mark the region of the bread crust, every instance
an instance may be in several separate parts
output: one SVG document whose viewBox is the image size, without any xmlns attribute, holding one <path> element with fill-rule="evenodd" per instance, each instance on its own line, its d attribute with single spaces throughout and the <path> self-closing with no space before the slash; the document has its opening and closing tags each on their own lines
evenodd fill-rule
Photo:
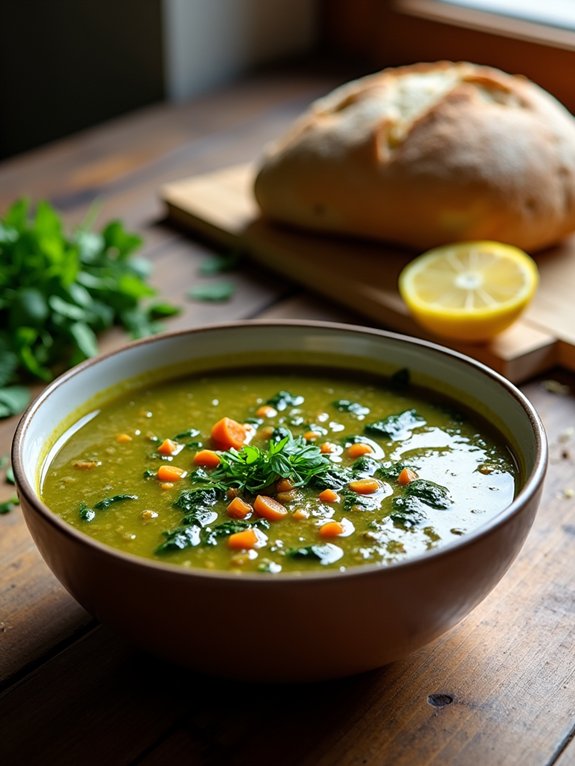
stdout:
<svg viewBox="0 0 575 766">
<path fill-rule="evenodd" d="M 471 63 L 445 61 L 387 69 L 344 85 L 317 101 L 297 120 L 288 133 L 266 149 L 255 178 L 254 195 L 264 216 L 275 221 L 315 230 L 384 240 L 420 250 L 454 241 L 489 239 L 510 243 L 532 252 L 553 244 L 575 230 L 575 119 L 559 102 L 529 79 Z"/>
</svg>

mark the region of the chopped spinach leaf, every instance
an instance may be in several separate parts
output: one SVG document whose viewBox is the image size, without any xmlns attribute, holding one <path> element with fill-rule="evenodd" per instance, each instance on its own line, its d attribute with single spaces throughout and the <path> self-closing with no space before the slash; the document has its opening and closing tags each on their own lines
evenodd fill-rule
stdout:
<svg viewBox="0 0 575 766">
<path fill-rule="evenodd" d="M 282 390 L 267 400 L 267 404 L 274 406 L 277 411 L 282 411 L 290 407 L 295 407 L 301 405 L 304 401 L 304 397 L 299 395 L 295 395 L 290 392 Z"/>
<path fill-rule="evenodd" d="M 323 565 L 327 565 L 337 562 L 343 555 L 343 551 L 339 546 L 329 543 L 317 544 L 287 549 L 284 554 L 290 558 L 304 560 L 317 561 Z"/>
<path fill-rule="evenodd" d="M 86 504 L 82 502 L 79 508 L 79 517 L 86 522 L 90 522 L 94 519 L 96 515 L 95 511 Z"/>
<path fill-rule="evenodd" d="M 94 504 L 93 508 L 96 510 L 104 510 L 108 509 L 112 505 L 121 502 L 129 500 L 137 500 L 139 496 L 128 494 L 119 494 L 114 496 L 108 497 L 101 500 Z"/>
<path fill-rule="evenodd" d="M 223 495 L 222 491 L 219 487 L 211 486 L 206 486 L 182 491 L 177 499 L 172 505 L 187 514 L 211 509 Z"/>
<path fill-rule="evenodd" d="M 413 430 L 426 424 L 425 420 L 420 417 L 414 409 L 410 409 L 397 414 L 391 415 L 383 419 L 367 425 L 363 428 L 366 434 L 394 440 L 408 438 Z"/>
<path fill-rule="evenodd" d="M 163 533 L 165 539 L 155 550 L 155 554 L 163 554 L 196 546 L 200 544 L 201 540 L 201 530 L 199 526 L 193 524 L 186 526 L 180 526 L 173 530 Z"/>
<path fill-rule="evenodd" d="M 367 455 L 363 455 L 356 459 L 352 465 L 351 468 L 355 478 L 365 478 L 374 476 L 380 464 L 379 461 Z"/>
<path fill-rule="evenodd" d="M 348 489 L 342 490 L 343 508 L 345 512 L 358 511 L 363 511 L 372 512 L 378 509 L 380 505 L 380 501 L 377 496 L 365 494 L 360 494 Z"/>
<path fill-rule="evenodd" d="M 351 413 L 358 417 L 363 417 L 369 414 L 370 410 L 369 408 L 359 403 L 344 399 L 340 399 L 333 402 L 333 406 L 339 411 Z"/>
<path fill-rule="evenodd" d="M 202 532 L 202 543 L 205 545 L 216 545 L 219 537 L 226 537 L 249 528 L 265 529 L 269 529 L 270 523 L 264 519 L 258 519 L 254 521 L 234 520 L 229 520 L 217 525 L 210 529 L 204 529 Z"/>
<path fill-rule="evenodd" d="M 411 468 L 413 467 L 400 461 L 398 462 L 385 461 L 384 463 L 380 463 L 375 473 L 376 477 L 391 480 L 397 480 L 401 471 L 405 468 Z"/>
<path fill-rule="evenodd" d="M 453 503 L 447 488 L 434 482 L 423 479 L 416 479 L 405 486 L 404 494 L 408 497 L 414 497 L 418 499 L 426 505 L 439 510 L 443 510 L 449 508 Z"/>
</svg>

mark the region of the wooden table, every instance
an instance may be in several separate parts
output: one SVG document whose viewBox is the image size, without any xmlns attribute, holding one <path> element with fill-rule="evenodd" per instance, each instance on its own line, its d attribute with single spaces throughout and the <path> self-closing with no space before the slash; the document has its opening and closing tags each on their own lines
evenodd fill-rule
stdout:
<svg viewBox="0 0 575 766">
<path fill-rule="evenodd" d="M 557 369 L 543 379 L 529 381 L 521 387 L 540 412 L 549 434 L 551 462 L 542 505 L 536 523 L 520 556 L 498 587 L 469 617 L 447 635 L 403 661 L 356 678 L 304 687 L 253 687 L 195 676 L 142 654 L 96 622 L 66 593 L 39 557 L 18 508 L 0 518 L 0 764 L 20 764 L 267 764 L 453 764 L 538 766 L 575 764 L 575 557 L 575 472 L 571 429 L 575 422 L 574 375 Z M 163 295 L 185 306 L 183 314 L 168 324 L 173 329 L 241 318 L 290 317 L 364 321 L 248 263 L 229 276 L 237 287 L 231 301 L 217 305 L 186 300 L 185 292 L 199 281 L 198 264 L 212 252 L 208 244 L 190 238 L 167 224 L 156 192 L 162 183 L 255 158 L 264 142 L 278 133 L 310 100 L 347 77 L 304 68 L 288 72 L 266 73 L 184 106 L 156 106 L 6 162 L 0 168 L 0 211 L 18 196 L 51 199 L 71 226 L 81 220 L 95 199 L 100 203 L 100 222 L 119 216 L 145 237 L 144 254 L 156 265 L 153 281 Z M 0 455 L 7 453 L 17 419 L 0 422 Z M 119 331 L 102 340 L 106 349 L 126 341 Z M 8 499 L 14 489 L 2 484 L 0 500 Z M 548 386 L 550 379 L 568 387 Z"/>
</svg>

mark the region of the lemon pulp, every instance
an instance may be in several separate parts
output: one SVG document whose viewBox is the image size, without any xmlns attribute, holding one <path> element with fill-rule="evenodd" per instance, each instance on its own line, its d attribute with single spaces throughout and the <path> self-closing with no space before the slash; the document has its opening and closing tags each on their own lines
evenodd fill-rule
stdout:
<svg viewBox="0 0 575 766">
<path fill-rule="evenodd" d="M 400 294 L 414 317 L 421 325 L 436 335 L 468 342 L 481 342 L 489 340 L 512 324 L 519 316 L 534 296 L 538 283 L 538 271 L 533 259 L 523 251 L 513 246 L 491 241 L 475 241 L 442 246 L 429 251 L 411 261 L 402 271 L 399 278 Z"/>
</svg>

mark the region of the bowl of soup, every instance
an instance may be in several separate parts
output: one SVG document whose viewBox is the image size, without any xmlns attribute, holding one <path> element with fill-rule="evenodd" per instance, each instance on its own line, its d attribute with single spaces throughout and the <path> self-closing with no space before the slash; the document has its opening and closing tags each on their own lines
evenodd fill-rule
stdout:
<svg viewBox="0 0 575 766">
<path fill-rule="evenodd" d="M 519 552 L 535 517 L 548 461 L 544 430 L 535 409 L 516 387 L 482 364 L 432 343 L 368 328 L 317 322 L 238 322 L 163 335 L 136 342 L 77 366 L 50 384 L 23 416 L 13 442 L 13 469 L 26 522 L 42 555 L 58 579 L 89 612 L 144 649 L 193 670 L 248 681 L 308 681 L 341 677 L 370 670 L 405 656 L 455 626 L 497 585 Z"/>
</svg>

